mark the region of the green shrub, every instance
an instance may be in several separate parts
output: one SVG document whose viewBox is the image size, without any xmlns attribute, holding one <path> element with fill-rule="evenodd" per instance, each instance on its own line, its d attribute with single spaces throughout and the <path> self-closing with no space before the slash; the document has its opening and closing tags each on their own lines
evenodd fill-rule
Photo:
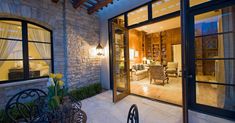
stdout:
<svg viewBox="0 0 235 123">
<path fill-rule="evenodd" d="M 72 96 L 79 100 L 82 100 L 90 97 L 102 92 L 102 88 L 100 83 L 94 83 L 96 84 L 91 84 L 91 85 L 83 87 L 73 90 L 69 92 Z"/>
<path fill-rule="evenodd" d="M 10 119 L 9 121 L 6 115 L 4 110 L 0 110 L 0 123 L 10 123 Z"/>
</svg>

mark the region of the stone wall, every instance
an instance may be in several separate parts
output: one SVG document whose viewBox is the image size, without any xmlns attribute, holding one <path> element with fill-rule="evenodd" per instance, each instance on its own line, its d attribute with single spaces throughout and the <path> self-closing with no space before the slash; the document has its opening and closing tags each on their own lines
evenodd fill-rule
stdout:
<svg viewBox="0 0 235 123">
<path fill-rule="evenodd" d="M 75 12 L 71 4 L 68 4 L 66 12 L 67 14 L 66 18 L 67 22 L 67 26 L 68 48 L 68 69 L 67 78 L 69 82 L 69 86 L 75 87 L 79 86 L 83 86 L 87 84 L 87 82 L 92 83 L 99 82 L 100 80 L 100 62 L 99 58 L 94 57 L 94 52 L 90 50 L 95 48 L 99 41 L 99 20 L 97 19 L 97 15 L 95 15 L 87 16 L 87 10 L 81 9 Z"/>
<path fill-rule="evenodd" d="M 65 7 L 66 11 L 65 12 L 65 20 L 63 14 L 63 4 L 62 0 L 57 3 L 54 3 L 50 0 L 1 0 L 0 9 L 0 18 L 17 18 L 30 21 L 39 24 L 48 28 L 53 31 L 53 36 L 54 68 L 56 73 L 63 73 L 67 85 L 75 88 L 87 85 L 96 82 L 100 82 L 100 59 L 96 57 L 91 55 L 91 49 L 95 48 L 99 41 L 99 20 L 97 14 L 88 15 L 86 10 L 82 8 L 74 9 L 69 1 L 70 0 L 66 0 Z M 0 107 L 3 107 L 8 99 L 14 94 L 22 90 L 29 88 L 36 88 L 45 89 L 47 79 L 36 79 L 36 80 L 8 83 L 4 84 L 0 84 L 0 94 L 1 98 L 0 103 Z"/>
</svg>

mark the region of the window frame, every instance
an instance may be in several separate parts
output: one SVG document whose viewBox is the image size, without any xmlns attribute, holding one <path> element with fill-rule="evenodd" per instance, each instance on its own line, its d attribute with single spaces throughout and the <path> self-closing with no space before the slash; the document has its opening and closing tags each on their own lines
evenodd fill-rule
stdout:
<svg viewBox="0 0 235 123">
<path fill-rule="evenodd" d="M 29 56 L 28 44 L 31 42 L 32 43 L 40 43 L 49 44 L 52 46 L 50 47 L 51 53 L 51 58 L 49 59 L 33 59 L 33 61 L 42 60 L 50 60 L 51 64 L 50 65 L 50 69 L 53 74 L 54 70 L 54 59 L 53 38 L 53 34 L 52 30 L 46 27 L 36 23 L 25 20 L 13 18 L 0 18 L 0 20 L 9 21 L 16 21 L 20 23 L 21 23 L 22 38 L 21 40 L 17 39 L 4 38 L 0 38 L 0 39 L 7 40 L 22 41 L 22 59 L 0 59 L 0 61 L 22 61 L 23 63 L 23 77 L 22 79 L 10 80 L 0 80 L 0 84 L 12 83 L 17 82 L 28 80 L 32 80 L 44 78 L 48 78 L 48 76 L 43 76 L 30 78 L 29 73 L 29 63 L 30 61 L 28 56 Z M 46 30 L 49 31 L 50 35 L 50 43 L 48 42 L 30 41 L 28 39 L 28 24 L 30 24 L 36 26 L 37 26 Z"/>
</svg>

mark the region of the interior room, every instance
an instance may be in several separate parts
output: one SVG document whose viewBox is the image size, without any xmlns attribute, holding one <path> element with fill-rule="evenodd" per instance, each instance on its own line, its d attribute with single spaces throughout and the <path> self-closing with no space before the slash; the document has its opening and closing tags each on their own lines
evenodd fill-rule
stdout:
<svg viewBox="0 0 235 123">
<path fill-rule="evenodd" d="M 23 57 L 22 49 L 23 49 L 22 43 L 24 42 L 22 36 L 22 24 L 21 22 L 13 21 L 6 21 L 2 20 L 1 22 L 0 20 L 0 25 L 1 37 L 6 37 L 1 39 L 0 40 L 0 50 L 1 48 L 0 55 L 0 71 L 1 69 L 0 76 L 0 81 L 9 80 L 23 79 L 24 77 L 24 65 L 22 61 Z M 29 62 L 29 72 L 30 78 L 40 77 L 44 76 L 48 76 L 51 70 L 50 66 L 51 62 L 51 50 L 50 52 L 51 44 L 51 36 L 50 32 L 45 29 L 35 25 L 31 24 L 27 24 L 28 38 L 28 48 L 29 54 L 28 58 Z"/>
<path fill-rule="evenodd" d="M 182 82 L 181 43 L 180 16 L 162 21 L 146 25 L 129 30 L 129 50 L 130 84 L 130 93 L 178 105 L 182 105 Z M 227 19 L 232 18 L 231 9 L 220 9 L 222 10 L 213 11 L 195 16 L 195 26 L 194 24 L 195 32 L 195 41 L 194 39 L 195 47 L 195 62 L 196 98 L 195 96 L 196 102 L 202 105 L 209 105 L 213 107 L 227 108 L 231 110 L 235 108 L 230 105 L 232 95 L 234 95 L 234 86 L 223 86 L 233 82 L 234 70 L 234 40 L 233 42 L 234 35 L 232 23 Z M 222 14 L 227 13 L 229 14 Z"/>
<path fill-rule="evenodd" d="M 130 76 L 130 89 L 131 93 L 154 99 L 163 101 L 179 105 L 182 105 L 182 84 L 181 55 L 181 38 L 180 21 L 180 17 L 174 17 L 176 18 L 171 18 L 164 21 L 154 23 L 129 30 L 129 42 Z"/>
</svg>

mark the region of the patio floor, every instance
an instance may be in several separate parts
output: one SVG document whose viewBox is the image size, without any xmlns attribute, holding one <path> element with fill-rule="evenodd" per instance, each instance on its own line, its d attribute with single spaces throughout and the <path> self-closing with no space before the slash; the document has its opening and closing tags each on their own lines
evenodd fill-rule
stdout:
<svg viewBox="0 0 235 123">
<path fill-rule="evenodd" d="M 139 111 L 140 123 L 182 123 L 182 108 L 158 102 L 135 96 L 131 95 L 128 96 L 115 104 L 112 101 L 112 91 L 107 91 L 100 94 L 82 101 L 82 109 L 86 112 L 87 116 L 87 123 L 126 123 L 129 109 L 132 104 L 137 104 Z"/>
</svg>

